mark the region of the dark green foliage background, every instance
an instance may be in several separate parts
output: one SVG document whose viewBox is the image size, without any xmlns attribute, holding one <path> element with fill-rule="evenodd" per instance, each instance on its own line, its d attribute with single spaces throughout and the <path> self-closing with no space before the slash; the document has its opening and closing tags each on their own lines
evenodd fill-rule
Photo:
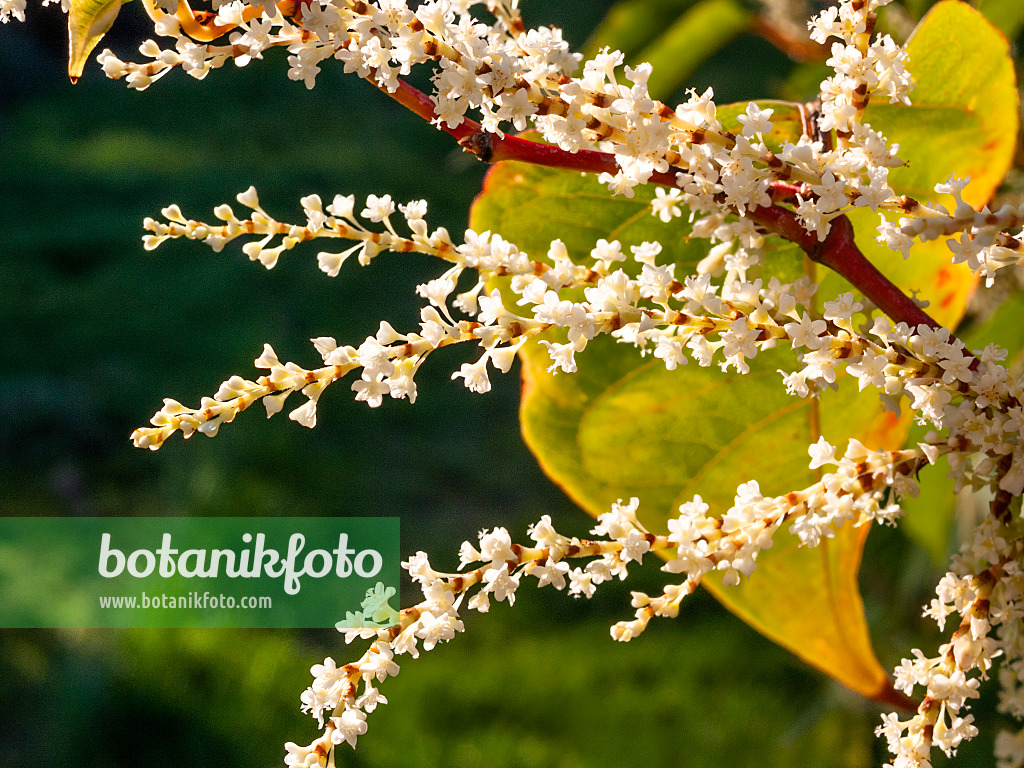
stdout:
<svg viewBox="0 0 1024 768">
<path fill-rule="evenodd" d="M 176 72 L 140 95 L 104 78 L 94 64 L 75 88 L 64 77 L 62 15 L 32 7 L 28 25 L 8 24 L 0 38 L 0 515 L 401 515 L 404 553 L 427 550 L 437 562 L 453 567 L 459 543 L 483 527 L 506 524 L 521 539 L 529 522 L 548 512 L 566 531 L 582 535 L 592 524 L 543 477 L 518 436 L 518 375 L 496 378 L 494 393 L 477 397 L 449 379 L 460 353 L 438 354 L 420 374 L 420 401 L 367 409 L 339 384 L 321 400 L 319 427 L 309 432 L 281 416 L 266 422 L 255 408 L 212 439 L 172 440 L 157 454 L 134 450 L 126 437 L 168 397 L 194 404 L 233 372 L 248 376 L 264 341 L 302 365 L 317 362 L 308 338 L 325 334 L 356 343 L 386 319 L 399 329 L 416 325 L 415 285 L 438 271 L 426 258 L 384 255 L 369 268 L 348 267 L 332 282 L 316 269 L 315 248 L 295 249 L 270 273 L 229 246 L 221 255 L 193 243 L 168 243 L 152 254 L 141 249 L 141 221 L 173 201 L 197 219 L 253 183 L 268 210 L 285 220 L 298 218 L 301 194 L 390 193 L 400 201 L 423 197 L 430 202 L 430 222 L 461 233 L 484 169 L 443 135 L 414 120 L 367 84 L 327 69 L 312 92 L 286 79 L 283 50 L 240 71 L 229 65 L 199 84 Z M 607 626 L 630 613 L 628 588 L 614 584 L 588 604 L 525 587 L 515 607 L 467 617 L 468 634 L 414 662 L 405 658 L 402 674 L 381 689 L 391 702 L 373 714 L 357 751 L 343 750 L 338 765 L 384 766 L 871 765 L 881 761 L 871 734 L 879 711 L 819 676 L 736 621 L 703 594 L 693 597 L 677 622 L 661 622 L 626 647 L 612 643 Z M 342 662 L 361 653 L 332 632 L 223 631 L 37 632 L 0 630 L 0 765 L 7 767 L 208 766 L 250 768 L 281 765 L 284 741 L 308 742 L 316 726 L 297 709 L 311 666 L 329 654 Z M 873 608 L 883 661 L 891 665 L 914 643 L 936 644 L 914 625 L 929 577 L 927 558 L 896 537 L 873 537 L 868 562 L 903 560 L 909 565 L 894 577 L 887 564 L 867 572 L 865 589 L 890 597 L 890 607 Z M 725 101 L 776 94 L 794 66 L 760 39 L 744 38 L 713 57 L 690 82 L 723 84 Z M 578 47 L 611 3 L 576 2 L 524 7 L 529 23 L 559 23 Z M 127 5 L 108 44 L 126 58 L 146 33 L 141 9 Z M 661 578 L 651 567 L 628 586 L 655 589 Z M 963 751 L 989 762 L 991 735 Z"/>
</svg>

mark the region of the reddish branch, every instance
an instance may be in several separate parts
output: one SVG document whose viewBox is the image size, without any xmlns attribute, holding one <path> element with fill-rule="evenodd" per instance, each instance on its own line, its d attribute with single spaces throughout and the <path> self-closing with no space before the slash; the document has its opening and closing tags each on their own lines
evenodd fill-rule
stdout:
<svg viewBox="0 0 1024 768">
<path fill-rule="evenodd" d="M 808 232 L 792 210 L 774 204 L 745 211 L 744 215 L 768 231 L 796 244 L 814 261 L 837 272 L 896 323 L 904 322 L 913 327 L 923 324 L 936 329 L 941 326 L 871 264 L 856 245 L 852 226 L 847 217 L 841 216 L 831 222 L 831 229 L 824 241 L 819 242 L 815 234 Z M 437 118 L 431 97 L 401 80 L 399 88 L 388 95 L 418 115 L 456 138 L 462 147 L 487 163 L 509 160 L 562 169 L 593 173 L 616 173 L 619 167 L 613 154 L 591 150 L 582 150 L 572 153 L 554 146 L 509 135 L 500 135 L 484 131 L 480 124 L 468 119 L 453 128 Z M 650 183 L 676 188 L 675 172 L 656 173 L 650 177 Z"/>
<path fill-rule="evenodd" d="M 863 254 L 855 243 L 853 227 L 847 217 L 842 216 L 831 222 L 831 229 L 825 240 L 807 252 L 811 259 L 837 272 L 857 288 L 890 318 L 898 322 L 905 322 L 913 328 L 923 324 L 933 328 L 940 328 L 939 324 L 923 311 L 919 306 L 903 293 L 876 268 Z"/>
<path fill-rule="evenodd" d="M 792 59 L 799 62 L 823 62 L 828 58 L 829 50 L 824 45 L 812 42 L 807 37 L 806 24 L 793 24 L 779 23 L 766 14 L 762 14 L 755 19 L 753 25 L 753 31 L 787 54 Z"/>
</svg>

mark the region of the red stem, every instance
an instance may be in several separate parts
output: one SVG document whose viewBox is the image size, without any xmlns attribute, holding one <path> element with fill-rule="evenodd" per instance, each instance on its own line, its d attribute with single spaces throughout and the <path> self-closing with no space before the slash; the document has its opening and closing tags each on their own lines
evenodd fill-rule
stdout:
<svg viewBox="0 0 1024 768">
<path fill-rule="evenodd" d="M 438 120 L 434 110 L 434 104 L 431 98 L 426 94 L 400 79 L 398 89 L 392 92 L 370 80 L 374 84 L 384 93 L 425 120 L 435 125 L 455 138 L 461 140 L 482 132 L 480 124 L 466 118 L 463 123 L 453 129 L 442 121 Z"/>
<path fill-rule="evenodd" d="M 811 259 L 833 270 L 845 278 L 889 317 L 897 322 L 906 322 L 912 329 L 922 324 L 936 329 L 941 326 L 904 294 L 875 267 L 867 259 L 855 244 L 853 226 L 845 215 L 831 221 L 831 229 L 824 241 L 808 252 Z"/>
<path fill-rule="evenodd" d="M 807 231 L 794 211 L 777 205 L 747 209 L 743 214 L 765 229 L 800 246 L 812 260 L 834 270 L 848 281 L 896 323 L 905 322 L 913 328 L 923 324 L 936 329 L 941 326 L 871 264 L 856 245 L 852 226 L 845 215 L 833 220 L 829 234 L 821 243 L 816 235 Z M 432 98 L 401 80 L 397 91 L 385 93 L 418 115 L 456 138 L 462 146 L 485 162 L 515 161 L 556 168 L 592 173 L 617 173 L 618 165 L 613 154 L 591 150 L 582 150 L 572 153 L 555 146 L 512 136 L 485 132 L 480 124 L 467 118 L 454 128 L 437 119 Z M 654 172 L 648 182 L 676 189 L 675 172 Z"/>
</svg>

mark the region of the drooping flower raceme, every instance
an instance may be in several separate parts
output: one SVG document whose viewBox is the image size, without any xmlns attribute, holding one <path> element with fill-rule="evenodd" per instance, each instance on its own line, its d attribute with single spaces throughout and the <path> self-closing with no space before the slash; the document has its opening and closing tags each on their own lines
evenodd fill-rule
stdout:
<svg viewBox="0 0 1024 768">
<path fill-rule="evenodd" d="M 361 659 L 339 668 L 331 657 L 310 669 L 315 680 L 302 696 L 303 709 L 315 717 L 324 732 L 308 746 L 288 745 L 287 765 L 314 766 L 342 741 L 352 744 L 366 729 L 366 715 L 384 700 L 375 686 L 400 671 L 393 657 L 407 653 L 413 658 L 464 631 L 461 608 L 487 613 L 492 601 L 513 603 L 523 577 L 536 577 L 538 586 L 551 585 L 576 597 L 591 597 L 601 584 L 615 578 L 626 578 L 630 563 L 640 564 L 646 554 L 657 553 L 666 561 L 661 570 L 686 577 L 681 583 L 669 585 L 656 598 L 634 591 L 635 620 L 617 623 L 611 630 L 612 638 L 626 642 L 642 632 L 653 616 L 675 617 L 682 599 L 693 592 L 707 573 L 723 571 L 725 585 L 735 584 L 755 570 L 759 552 L 770 547 L 779 528 L 786 525 L 806 545 L 815 546 L 845 523 L 891 522 L 900 511 L 895 503 L 883 503 L 888 492 L 917 493 L 912 475 L 938 453 L 919 449 L 889 453 L 869 451 L 852 440 L 843 458 L 834 459 L 835 448 L 820 440 L 812 451 L 812 466 L 834 465 L 834 470 L 813 486 L 778 497 L 763 497 L 755 481 L 739 487 L 732 507 L 719 517 L 709 515 L 709 508 L 699 496 L 681 506 L 666 535 L 654 535 L 637 518 L 638 500 L 620 501 L 602 515 L 592 533 L 602 538 L 584 540 L 559 534 L 547 515 L 529 529 L 534 543 L 528 547 L 514 543 L 505 528 L 481 531 L 477 545 L 465 541 L 459 553 L 461 568 L 481 564 L 463 573 L 437 572 L 422 551 L 402 565 L 423 591 L 424 601 L 402 611 L 399 624 L 388 629 L 345 629 L 346 640 L 373 639 Z M 573 567 L 572 562 L 585 559 L 589 562 Z"/>
</svg>

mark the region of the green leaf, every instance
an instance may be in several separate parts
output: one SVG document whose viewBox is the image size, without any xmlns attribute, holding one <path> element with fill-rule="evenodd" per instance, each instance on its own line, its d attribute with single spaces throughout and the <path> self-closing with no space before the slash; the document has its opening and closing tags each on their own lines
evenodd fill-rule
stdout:
<svg viewBox="0 0 1024 768">
<path fill-rule="evenodd" d="M 796 359 L 788 349 L 761 353 L 746 376 L 699 368 L 693 362 L 674 371 L 608 339 L 597 339 L 578 358 L 579 373 L 554 376 L 546 372 L 550 362 L 542 345 L 527 345 L 522 353 L 524 385 L 521 413 L 524 437 L 546 472 L 593 516 L 607 510 L 617 498 L 640 497 L 642 518 L 651 529 L 662 531 L 680 503 L 699 494 L 720 513 L 729 508 L 737 485 L 755 478 L 766 495 L 782 494 L 814 483 L 805 448 L 820 435 L 842 447 L 854 435 L 873 449 L 902 446 L 909 422 L 879 408 L 876 393 L 857 393 L 851 384 L 814 402 L 788 397 L 780 386 L 777 369 L 792 370 Z M 971 200 L 987 199 L 1007 166 L 1016 130 L 1014 79 L 1005 48 L 993 44 L 991 25 L 962 4 L 945 2 L 930 14 L 910 45 L 911 67 L 918 81 L 916 107 L 874 105 L 870 114 L 872 125 L 903 145 L 912 164 L 893 175 L 896 191 L 928 200 L 935 183 L 954 173 L 972 175 Z M 705 583 L 727 607 L 751 625 L 838 680 L 866 696 L 893 702 L 896 696 L 873 652 L 856 581 L 866 530 L 848 526 L 815 550 L 800 549 L 787 533 L 780 533 L 775 547 L 760 556 L 756 576 L 738 587 L 724 589 L 711 578 Z M 494 167 L 471 215 L 474 229 L 494 229 L 537 258 L 547 252 L 549 241 L 560 237 L 575 257 L 585 257 L 598 238 L 620 239 L 625 247 L 655 238 L 664 245 L 663 258 L 678 264 L 680 277 L 706 253 L 706 243 L 687 241 L 685 225 L 661 223 L 649 214 L 650 189 L 637 190 L 635 199 L 612 198 L 590 177 L 509 163 Z M 924 244 L 908 263 L 873 242 L 877 216 L 859 210 L 851 215 L 863 250 L 895 283 L 916 292 L 939 322 L 955 327 L 975 282 L 963 268 L 951 266 L 944 243 Z M 780 241 L 771 255 L 767 272 L 789 281 L 806 269 L 801 251 Z M 778 103 L 775 143 L 800 131 L 796 108 Z M 819 302 L 851 288 L 840 277 L 826 275 Z M 973 90 L 961 81 L 961 68 L 988 78 Z M 986 45 L 950 47 L 950 30 Z M 744 105 L 720 108 L 722 119 L 732 122 Z M 956 131 L 956 141 L 946 141 L 941 132 L 947 126 Z"/>
<path fill-rule="evenodd" d="M 945 0 L 931 9 L 908 43 L 909 68 L 916 81 L 909 107 L 872 101 L 865 113 L 866 122 L 902 146 L 900 154 L 907 166 L 893 171 L 891 179 L 894 186 L 919 199 L 934 197 L 933 186 L 950 175 L 969 176 L 972 181 L 965 191 L 964 199 L 977 207 L 987 202 L 1011 166 L 1018 128 L 1018 95 L 1013 64 L 1005 36 L 977 11 L 959 0 Z"/>
<path fill-rule="evenodd" d="M 104 34 L 110 29 L 120 10 L 124 0 L 72 0 L 68 13 L 69 45 L 69 59 L 68 72 L 73 84 L 81 76 L 87 59 Z"/>
<path fill-rule="evenodd" d="M 752 15 L 738 0 L 701 0 L 695 3 L 676 0 L 627 0 L 614 7 L 588 44 L 588 58 L 605 46 L 622 51 L 631 65 L 648 62 L 655 68 L 647 86 L 654 98 L 666 98 L 684 84 L 701 63 L 750 27 Z"/>
</svg>

